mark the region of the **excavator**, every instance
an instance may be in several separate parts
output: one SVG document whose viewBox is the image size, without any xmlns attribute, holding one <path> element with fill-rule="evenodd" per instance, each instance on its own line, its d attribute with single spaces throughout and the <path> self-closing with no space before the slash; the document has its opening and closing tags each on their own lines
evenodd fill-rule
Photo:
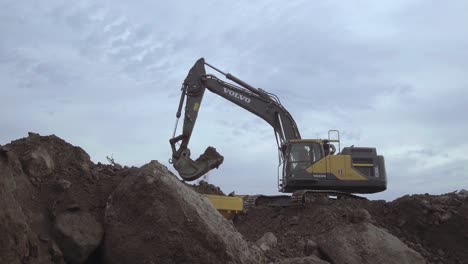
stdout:
<svg viewBox="0 0 468 264">
<path fill-rule="evenodd" d="M 303 200 L 306 194 L 310 192 L 338 195 L 351 195 L 355 193 L 366 194 L 380 192 L 386 190 L 387 183 L 384 157 L 377 154 L 376 148 L 368 147 L 345 147 L 341 150 L 339 130 L 329 130 L 327 139 L 303 139 L 295 121 L 276 95 L 260 88 L 256 88 L 243 81 L 231 74 L 226 73 L 207 63 L 201 57 L 190 70 L 182 85 L 180 101 L 176 115 L 176 122 L 173 135 L 169 141 L 172 149 L 172 157 L 169 161 L 177 171 L 182 179 L 186 181 L 193 181 L 201 177 L 211 170 L 220 166 L 225 158 L 212 147 L 208 147 L 195 161 L 191 157 L 191 153 L 188 146 L 197 118 L 205 91 L 207 90 L 235 104 L 259 117 L 269 124 L 273 129 L 278 149 L 279 162 L 278 169 L 278 191 L 284 193 L 293 193 L 292 197 L 296 200 Z M 185 102 L 185 106 L 182 133 L 176 136 L 178 122 Z M 222 75 L 233 83 L 221 79 L 212 74 L 206 74 L 205 65 Z"/>
</svg>

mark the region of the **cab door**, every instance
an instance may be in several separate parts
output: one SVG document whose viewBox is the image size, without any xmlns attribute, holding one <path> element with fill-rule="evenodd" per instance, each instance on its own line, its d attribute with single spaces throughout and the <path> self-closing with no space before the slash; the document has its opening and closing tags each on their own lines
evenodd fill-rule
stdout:
<svg viewBox="0 0 468 264">
<path fill-rule="evenodd" d="M 323 146 L 319 143 L 317 142 L 313 142 L 309 144 L 311 155 L 311 165 L 307 170 L 308 174 L 309 172 L 313 178 L 318 180 L 322 180 L 327 178 L 327 174 L 329 171 L 329 163 L 327 157 L 324 156 Z"/>
</svg>

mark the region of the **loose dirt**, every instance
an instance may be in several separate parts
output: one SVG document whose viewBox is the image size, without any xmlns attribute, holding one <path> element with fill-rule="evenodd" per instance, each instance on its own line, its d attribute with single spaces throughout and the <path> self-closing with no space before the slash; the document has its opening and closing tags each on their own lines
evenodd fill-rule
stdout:
<svg viewBox="0 0 468 264">
<path fill-rule="evenodd" d="M 104 241 L 109 232 L 109 225 L 114 230 L 140 230 L 149 245 L 158 232 L 150 225 L 151 221 L 175 225 L 166 230 L 183 240 L 187 235 L 199 235 L 203 245 L 200 254 L 216 256 L 208 259 L 229 259 L 235 263 L 253 256 L 261 258 L 256 252 L 261 250 L 269 262 L 288 263 L 344 263 L 339 252 L 349 253 L 350 263 L 371 263 L 382 255 L 394 253 L 407 263 L 412 260 L 419 261 L 419 255 L 428 263 L 468 263 L 468 195 L 466 191 L 456 192 L 439 195 L 419 195 L 405 196 L 390 202 L 347 199 L 317 199 L 309 202 L 303 207 L 286 208 L 258 206 L 235 218 L 230 229 L 229 222 L 220 221 L 215 210 L 201 202 L 203 198 L 184 186 L 171 192 L 183 189 L 183 197 L 197 197 L 196 202 L 168 200 L 169 194 L 163 197 L 155 191 L 157 186 L 150 187 L 152 193 L 143 188 L 137 176 L 150 169 L 122 166 L 116 163 L 108 165 L 92 162 L 88 154 L 81 148 L 70 144 L 56 136 L 41 136 L 30 132 L 28 137 L 19 139 L 0 147 L 0 231 L 2 235 L 0 242 L 0 263 L 106 263 Z M 147 225 L 135 228 L 138 223 L 130 221 L 123 226 L 118 222 L 106 223 L 106 211 L 111 203 L 111 195 L 126 178 L 133 177 L 143 193 L 131 195 L 121 191 L 134 188 L 129 179 L 125 188 L 121 187 L 116 197 L 131 197 L 135 198 L 146 197 L 147 210 L 141 206 L 129 207 L 123 206 L 111 212 L 117 214 L 122 210 L 137 210 L 135 214 L 145 218 Z M 185 184 L 198 193 L 224 195 L 221 189 L 203 180 L 194 185 Z M 235 238 L 237 244 L 228 245 L 229 241 L 220 237 L 216 230 L 218 225 L 223 226 L 229 236 Z M 377 252 L 365 242 L 379 238 L 386 242 Z M 195 225 L 174 219 L 181 215 L 190 220 L 194 214 L 201 214 Z M 253 253 L 244 257 L 236 257 L 236 247 L 249 248 Z M 169 244 L 159 243 L 154 252 L 172 252 L 170 248 L 162 248 L 169 245 L 174 248 L 178 243 Z M 160 180 L 167 176 L 176 179 L 171 173 L 158 173 L 153 176 Z M 243 238 L 258 245 L 251 248 L 235 232 L 241 232 Z M 345 246 L 336 251 L 329 246 L 338 242 Z M 230 249 L 226 256 L 217 254 L 224 251 L 223 246 Z M 153 205 L 165 210 L 154 210 L 150 202 L 155 199 Z M 171 213 L 180 209 L 191 214 Z M 188 250 L 180 256 L 190 256 L 192 251 Z M 269 238 L 267 244 L 256 241 L 265 241 L 265 237 Z M 118 233 L 113 233 L 113 237 L 119 238 Z M 131 250 L 132 245 L 123 244 Z M 169 199 L 178 199 L 176 194 Z M 216 252 L 207 252 L 214 247 Z M 207 230 L 215 233 L 207 235 Z M 164 207 L 166 203 L 173 206 Z"/>
<path fill-rule="evenodd" d="M 324 200 L 307 203 L 304 207 L 294 208 L 276 208 L 260 206 L 250 209 L 247 213 L 236 218 L 234 222 L 238 230 L 250 241 L 256 241 L 267 232 L 271 232 L 277 236 L 278 240 L 277 247 L 269 254 L 270 260 L 295 257 L 305 256 L 305 244 L 309 239 L 314 240 L 333 229 L 349 224 L 367 221 L 388 231 L 424 257 L 428 263 L 468 263 L 468 199 L 465 195 L 458 193 L 449 193 L 442 195 L 421 195 L 405 196 L 390 202 L 347 199 L 339 200 Z"/>
</svg>

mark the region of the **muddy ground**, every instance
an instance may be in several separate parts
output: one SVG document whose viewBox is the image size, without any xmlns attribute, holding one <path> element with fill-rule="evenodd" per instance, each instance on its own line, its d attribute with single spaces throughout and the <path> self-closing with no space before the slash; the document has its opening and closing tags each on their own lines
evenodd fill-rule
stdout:
<svg viewBox="0 0 468 264">
<path fill-rule="evenodd" d="M 103 239 L 106 235 L 106 217 L 111 195 L 125 179 L 143 173 L 141 168 L 123 166 L 118 164 L 94 164 L 84 150 L 68 143 L 56 136 L 41 136 L 30 132 L 28 137 L 16 140 L 0 147 L 0 200 L 2 208 L 0 215 L 0 231 L 3 235 L 0 244 L 0 263 L 106 263 Z M 405 196 L 390 202 L 347 199 L 318 199 L 310 201 L 303 207 L 287 208 L 255 207 L 236 217 L 233 222 L 234 226 L 248 242 L 256 243 L 269 232 L 273 235 L 275 243 L 270 244 L 268 248 L 262 248 L 267 262 L 275 262 L 293 258 L 302 258 L 312 255 L 316 257 L 308 262 L 282 262 L 287 263 L 343 263 L 335 259 L 323 236 L 337 230 L 367 225 L 375 226 L 396 237 L 423 257 L 427 263 L 468 263 L 468 193 L 462 191 L 440 195 L 419 195 Z M 200 193 L 224 195 L 221 189 L 202 180 L 191 188 Z M 364 263 L 368 253 L 358 252 Z M 170 215 L 171 208 L 157 212 Z M 219 240 L 219 233 L 207 236 Z M 237 263 L 236 257 L 224 256 Z M 203 216 L 211 222 L 215 218 Z M 192 230 L 197 235 L 201 230 Z M 184 239 L 185 234 L 180 234 L 180 239 Z M 238 244 L 246 247 L 241 240 Z M 234 246 L 228 245 L 232 252 Z M 215 228 L 207 228 L 214 232 Z"/>
</svg>

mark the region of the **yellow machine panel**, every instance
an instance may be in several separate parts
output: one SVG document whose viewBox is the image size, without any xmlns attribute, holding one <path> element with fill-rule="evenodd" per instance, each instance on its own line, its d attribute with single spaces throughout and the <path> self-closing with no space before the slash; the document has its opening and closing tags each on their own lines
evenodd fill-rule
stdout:
<svg viewBox="0 0 468 264">
<path fill-rule="evenodd" d="M 210 201 L 215 209 L 216 209 L 226 218 L 230 220 L 238 213 L 243 211 L 243 199 L 240 197 L 232 196 L 210 195 L 205 195 Z"/>
<path fill-rule="evenodd" d="M 364 176 L 360 175 L 360 173 L 352 168 L 352 161 L 350 155 L 329 155 L 324 158 L 318 161 L 308 168 L 307 167 L 307 172 L 317 174 L 325 174 L 329 173 L 332 174 L 341 180 L 368 180 Z"/>
</svg>

